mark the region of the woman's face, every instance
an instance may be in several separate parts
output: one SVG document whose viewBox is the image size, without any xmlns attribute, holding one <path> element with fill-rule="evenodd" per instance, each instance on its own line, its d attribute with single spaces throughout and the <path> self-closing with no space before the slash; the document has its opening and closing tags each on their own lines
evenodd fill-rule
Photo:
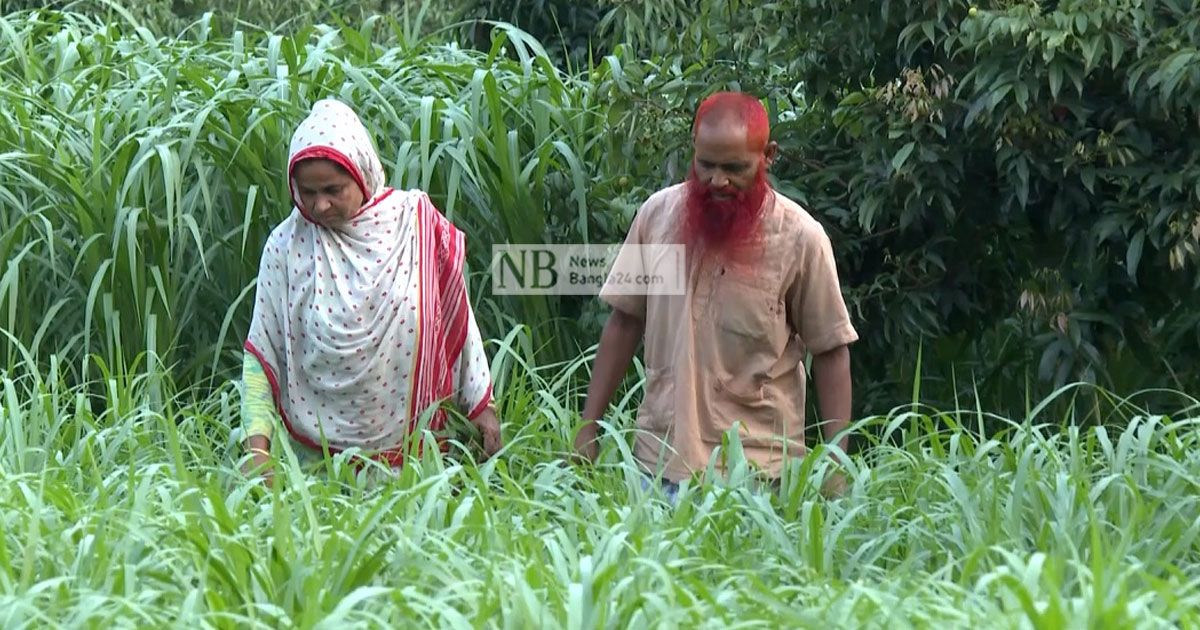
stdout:
<svg viewBox="0 0 1200 630">
<path fill-rule="evenodd" d="M 365 202 L 363 193 L 349 173 L 333 161 L 325 159 L 308 159 L 300 162 L 293 168 L 293 175 L 303 208 L 313 221 L 327 227 L 337 227 L 347 222 Z"/>
</svg>

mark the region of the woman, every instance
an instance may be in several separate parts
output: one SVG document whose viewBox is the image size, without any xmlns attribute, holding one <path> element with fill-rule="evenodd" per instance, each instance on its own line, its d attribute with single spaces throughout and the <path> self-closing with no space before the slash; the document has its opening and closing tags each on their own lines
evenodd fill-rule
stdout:
<svg viewBox="0 0 1200 630">
<path fill-rule="evenodd" d="M 320 100 L 292 138 L 287 180 L 295 210 L 273 230 L 262 253 L 253 318 L 245 346 L 243 415 L 251 468 L 267 473 L 270 445 L 279 419 L 298 449 L 298 455 L 318 456 L 326 446 L 332 454 L 355 446 L 393 467 L 398 466 L 416 418 L 448 399 L 480 429 L 488 457 L 500 449 L 499 423 L 491 403 L 491 379 L 482 341 L 467 297 L 464 278 L 465 236 L 440 214 L 423 191 L 397 191 L 386 186 L 383 167 L 367 131 L 351 108 L 335 100 Z M 428 428 L 437 431 L 445 424 L 445 411 L 437 409 Z"/>
</svg>

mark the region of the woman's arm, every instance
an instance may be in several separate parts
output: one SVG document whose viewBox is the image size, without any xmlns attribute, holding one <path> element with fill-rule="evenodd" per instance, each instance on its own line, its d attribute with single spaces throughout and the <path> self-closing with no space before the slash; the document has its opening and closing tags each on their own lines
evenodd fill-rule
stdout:
<svg viewBox="0 0 1200 630">
<path fill-rule="evenodd" d="M 273 431 L 279 416 L 274 404 L 271 388 L 265 373 L 257 358 L 249 352 L 244 351 L 242 376 L 244 388 L 241 409 L 241 417 L 245 433 L 244 445 L 251 458 L 247 463 L 244 472 L 249 475 L 261 472 L 269 487 L 272 477 L 270 469 L 270 444 Z"/>
</svg>

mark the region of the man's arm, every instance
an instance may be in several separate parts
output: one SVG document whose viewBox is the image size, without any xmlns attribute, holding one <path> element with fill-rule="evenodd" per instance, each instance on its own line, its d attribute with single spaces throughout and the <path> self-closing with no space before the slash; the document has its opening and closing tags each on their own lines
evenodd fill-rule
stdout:
<svg viewBox="0 0 1200 630">
<path fill-rule="evenodd" d="M 812 369 L 818 396 L 821 419 L 823 423 L 823 433 L 827 442 L 832 442 L 836 435 L 848 427 L 852 411 L 852 390 L 849 349 L 847 345 L 842 345 L 831 350 L 813 357 Z M 845 452 L 849 450 L 849 436 L 844 434 L 837 444 Z"/>
<path fill-rule="evenodd" d="M 615 308 L 611 314 L 602 333 L 582 415 L 584 422 L 575 440 L 575 447 L 577 452 L 593 462 L 598 455 L 597 426 L 596 421 L 603 416 L 642 339 L 644 330 L 644 321 Z"/>
</svg>

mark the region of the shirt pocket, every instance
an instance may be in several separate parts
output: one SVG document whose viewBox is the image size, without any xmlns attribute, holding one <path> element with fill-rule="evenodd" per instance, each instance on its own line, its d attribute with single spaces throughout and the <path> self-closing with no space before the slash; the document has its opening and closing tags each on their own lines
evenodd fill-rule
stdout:
<svg viewBox="0 0 1200 630">
<path fill-rule="evenodd" d="M 764 402 L 764 385 L 769 379 L 769 370 L 776 364 L 788 337 L 784 306 L 778 296 L 777 284 L 764 277 L 735 277 L 727 273 L 718 283 L 711 308 L 714 322 L 712 347 L 714 376 L 724 392 L 739 402 L 752 405 Z"/>
<path fill-rule="evenodd" d="M 668 368 L 647 368 L 643 401 L 638 410 L 638 429 L 659 433 L 666 433 L 673 424 L 676 411 L 675 404 L 675 380 L 673 371 Z"/>
</svg>

